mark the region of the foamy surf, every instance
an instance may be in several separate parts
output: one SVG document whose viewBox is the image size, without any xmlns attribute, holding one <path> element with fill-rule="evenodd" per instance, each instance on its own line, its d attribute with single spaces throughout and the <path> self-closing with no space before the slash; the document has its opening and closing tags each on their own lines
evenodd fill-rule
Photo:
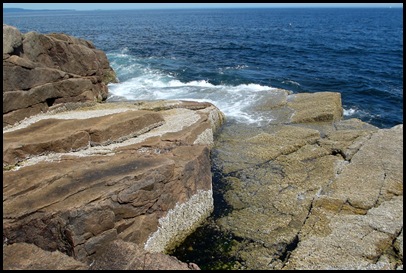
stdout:
<svg viewBox="0 0 406 273">
<path fill-rule="evenodd" d="M 183 100 L 206 101 L 215 105 L 225 114 L 227 118 L 232 118 L 240 122 L 249 123 L 268 123 L 272 118 L 272 116 L 261 116 L 252 111 L 255 105 L 269 97 L 270 93 L 277 88 L 257 84 L 221 85 L 216 85 L 204 80 L 196 80 L 185 82 L 180 81 L 176 77 L 158 69 L 154 69 L 149 66 L 147 59 L 137 59 L 127 54 L 126 49 L 119 53 L 109 54 L 110 64 L 116 72 L 120 82 L 114 83 L 108 85 L 110 97 L 107 99 L 111 101 L 118 100 L 151 100 L 170 99 Z"/>
</svg>

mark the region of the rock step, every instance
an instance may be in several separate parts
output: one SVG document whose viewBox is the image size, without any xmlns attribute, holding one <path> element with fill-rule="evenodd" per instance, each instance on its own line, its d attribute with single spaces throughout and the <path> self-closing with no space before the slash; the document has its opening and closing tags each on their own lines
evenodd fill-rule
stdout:
<svg viewBox="0 0 406 273">
<path fill-rule="evenodd" d="M 164 121 L 161 115 L 155 112 L 141 111 L 128 111 L 123 113 L 113 114 L 106 116 L 79 120 L 75 119 L 69 119 L 65 120 L 57 119 L 49 119 L 41 120 L 22 129 L 4 133 L 3 138 L 4 143 L 3 150 L 3 164 L 10 165 L 34 155 L 39 155 L 54 152 L 68 152 L 87 148 L 88 146 L 105 145 L 112 143 L 121 141 L 141 134 L 163 124 Z"/>
</svg>

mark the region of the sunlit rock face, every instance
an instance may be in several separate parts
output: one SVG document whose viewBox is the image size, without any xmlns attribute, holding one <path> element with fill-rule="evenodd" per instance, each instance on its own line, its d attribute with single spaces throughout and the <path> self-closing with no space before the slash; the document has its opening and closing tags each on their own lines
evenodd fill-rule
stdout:
<svg viewBox="0 0 406 273">
<path fill-rule="evenodd" d="M 116 74 L 110 66 L 105 53 L 94 46 L 92 42 L 67 35 L 58 33 L 46 34 L 31 32 L 23 34 L 15 27 L 3 24 L 3 126 L 12 125 L 30 116 L 56 108 L 67 102 L 105 101 L 108 93 L 107 84 L 111 82 L 116 82 Z"/>
</svg>

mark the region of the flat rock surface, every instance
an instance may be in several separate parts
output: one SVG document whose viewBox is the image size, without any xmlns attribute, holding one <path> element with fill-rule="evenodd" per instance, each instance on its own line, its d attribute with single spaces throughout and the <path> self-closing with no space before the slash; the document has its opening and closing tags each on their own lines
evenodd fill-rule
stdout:
<svg viewBox="0 0 406 273">
<path fill-rule="evenodd" d="M 356 119 L 342 120 L 341 98 L 338 93 L 323 92 L 311 94 L 288 94 L 276 104 L 267 103 L 262 106 L 261 111 L 271 111 L 278 114 L 267 126 L 250 126 L 245 124 L 227 123 L 218 135 L 212 152 L 214 164 L 219 173 L 222 193 L 229 208 L 215 222 L 224 233 L 235 236 L 230 241 L 229 255 L 238 261 L 232 268 L 257 270 L 276 269 L 398 269 L 403 268 L 403 246 L 401 242 L 403 229 L 403 124 L 387 129 L 380 129 Z"/>
</svg>

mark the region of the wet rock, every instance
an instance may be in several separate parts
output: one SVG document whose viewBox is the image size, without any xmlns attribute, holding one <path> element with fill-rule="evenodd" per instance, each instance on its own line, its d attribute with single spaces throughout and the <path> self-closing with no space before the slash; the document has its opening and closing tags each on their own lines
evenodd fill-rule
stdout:
<svg viewBox="0 0 406 273">
<path fill-rule="evenodd" d="M 136 244 L 119 240 L 116 240 L 106 244 L 103 248 L 98 250 L 99 253 L 95 256 L 95 258 L 91 264 L 90 269 L 95 270 L 201 270 L 196 264 L 190 263 L 185 263 L 180 261 L 175 257 L 163 254 L 164 253 L 151 253 L 146 251 Z"/>
</svg>

